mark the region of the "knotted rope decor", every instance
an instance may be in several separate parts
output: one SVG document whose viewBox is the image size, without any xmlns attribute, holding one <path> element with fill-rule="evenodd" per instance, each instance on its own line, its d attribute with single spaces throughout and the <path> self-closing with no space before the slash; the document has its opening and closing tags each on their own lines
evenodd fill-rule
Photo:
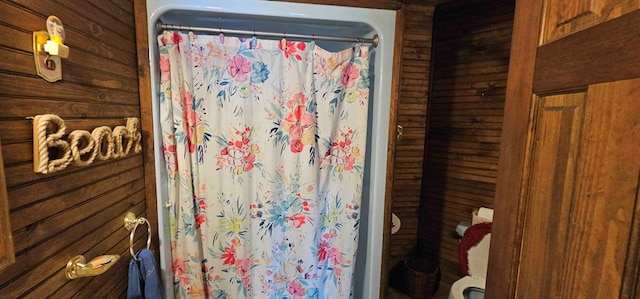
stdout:
<svg viewBox="0 0 640 299">
<path fill-rule="evenodd" d="M 57 116 L 50 114 L 35 116 L 33 121 L 34 133 L 34 145 L 34 161 L 35 171 L 44 174 L 61 170 L 67 167 L 71 160 L 71 153 L 69 144 L 61 139 L 65 133 L 66 127 L 63 120 Z M 58 149 L 58 159 L 49 160 L 50 149 Z"/>
<path fill-rule="evenodd" d="M 103 161 L 112 158 L 120 158 L 128 155 L 133 147 L 134 154 L 142 152 L 141 140 L 140 123 L 138 118 L 126 118 L 126 126 L 117 126 L 112 130 L 106 126 L 97 127 L 90 133 L 84 130 L 74 130 L 67 137 L 68 141 L 64 139 L 66 128 L 63 119 L 54 114 L 36 115 L 33 120 L 34 144 L 34 172 L 45 174 L 63 170 L 70 164 L 77 166 L 88 166 L 96 159 Z"/>
</svg>

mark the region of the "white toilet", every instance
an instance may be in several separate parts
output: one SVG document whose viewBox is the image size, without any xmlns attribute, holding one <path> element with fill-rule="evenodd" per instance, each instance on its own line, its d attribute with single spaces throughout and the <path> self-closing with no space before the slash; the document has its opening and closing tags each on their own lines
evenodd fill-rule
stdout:
<svg viewBox="0 0 640 299">
<path fill-rule="evenodd" d="M 451 287 L 449 295 L 449 299 L 483 299 L 486 282 L 486 276 L 488 264 L 489 249 L 491 234 L 491 223 L 479 223 L 473 225 L 466 230 L 461 241 L 458 254 L 460 267 L 462 272 L 465 276 L 455 282 Z"/>
</svg>

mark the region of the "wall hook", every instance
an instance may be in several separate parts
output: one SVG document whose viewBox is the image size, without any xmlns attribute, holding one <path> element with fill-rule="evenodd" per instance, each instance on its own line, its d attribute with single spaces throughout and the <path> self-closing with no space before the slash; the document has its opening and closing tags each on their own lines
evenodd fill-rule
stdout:
<svg viewBox="0 0 640 299">
<path fill-rule="evenodd" d="M 69 47 L 64 45 L 65 33 L 63 25 L 59 18 L 55 16 L 49 16 L 46 22 L 47 31 L 39 31 L 33 32 L 33 44 L 34 58 L 37 74 L 49 82 L 55 82 L 62 79 L 61 65 L 61 58 L 67 58 L 69 54 Z"/>
</svg>

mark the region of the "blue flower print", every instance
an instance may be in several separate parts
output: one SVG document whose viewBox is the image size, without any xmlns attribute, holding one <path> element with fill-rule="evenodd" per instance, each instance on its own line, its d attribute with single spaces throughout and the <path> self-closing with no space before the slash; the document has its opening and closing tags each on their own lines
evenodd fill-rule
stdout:
<svg viewBox="0 0 640 299">
<path fill-rule="evenodd" d="M 253 83 L 262 83 L 266 81 L 267 80 L 270 73 L 268 69 L 266 64 L 262 62 L 254 62 L 252 65 L 253 72 L 251 73 L 250 82 Z"/>
</svg>

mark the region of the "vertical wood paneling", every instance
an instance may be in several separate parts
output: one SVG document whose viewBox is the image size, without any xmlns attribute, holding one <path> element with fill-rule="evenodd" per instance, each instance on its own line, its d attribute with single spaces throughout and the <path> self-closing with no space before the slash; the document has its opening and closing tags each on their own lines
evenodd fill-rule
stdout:
<svg viewBox="0 0 640 299">
<path fill-rule="evenodd" d="M 0 2 L 0 34 L 4 37 L 0 42 L 0 54 L 5 58 L 0 64 L 0 130 L 4 170 L 7 180 L 10 215 L 16 254 L 16 263 L 0 271 L 0 298 L 71 298 L 114 298 L 126 284 L 128 252 L 128 232 L 123 227 L 123 214 L 129 210 L 143 216 L 147 210 L 144 164 L 141 153 L 118 159 L 96 162 L 86 167 L 70 166 L 62 171 L 46 175 L 33 173 L 32 138 L 31 122 L 24 118 L 39 114 L 54 113 L 64 118 L 68 133 L 76 129 L 90 130 L 103 124 L 112 127 L 125 124 L 124 117 L 141 117 L 138 87 L 138 76 L 133 1 L 39 1 L 13 0 Z M 49 83 L 35 75 L 32 52 L 32 31 L 46 30 L 45 23 L 47 15 L 58 15 L 66 28 L 66 43 L 70 48 L 69 58 L 62 60 L 63 80 L 55 83 Z M 64 268 L 68 260 L 77 255 L 83 255 L 89 260 L 101 254 L 122 254 L 122 259 L 104 275 L 68 281 L 64 276 Z M 156 219 L 156 215 L 148 215 L 150 219 Z"/>
<path fill-rule="evenodd" d="M 413 251 L 417 243 L 420 196 L 420 192 L 422 184 L 422 168 L 424 153 L 424 139 L 427 122 L 427 99 L 431 58 L 432 31 L 434 6 L 426 3 L 406 3 L 404 7 L 404 14 L 401 65 L 400 97 L 397 106 L 397 124 L 403 127 L 403 138 L 396 143 L 393 179 L 392 198 L 392 211 L 401 219 L 402 223 L 400 230 L 390 238 L 390 259 L 403 258 Z"/>
<path fill-rule="evenodd" d="M 424 168 L 420 230 L 420 249 L 438 257 L 443 274 L 440 287 L 447 288 L 460 277 L 457 254 L 458 242 L 455 232 L 456 225 L 462 221 L 470 222 L 472 211 L 482 206 L 492 208 L 495 191 L 506 83 L 513 22 L 514 1 L 476 1 L 462 5 L 455 2 L 438 6 L 434 22 L 434 63 L 429 103 L 429 129 L 426 135 L 427 145 Z"/>
<path fill-rule="evenodd" d="M 15 262 L 14 247 L 10 222 L 9 215 L 8 195 L 6 189 L 6 184 L 3 159 L 0 151 L 0 271 Z"/>
<path fill-rule="evenodd" d="M 584 93 L 543 97 L 539 102 L 537 111 L 529 176 L 529 188 L 526 192 L 529 204 L 527 205 L 528 215 L 525 221 L 526 232 L 523 237 L 522 255 L 528 257 L 522 261 L 521 268 L 526 273 L 519 278 L 522 282 L 522 287 L 530 289 L 528 293 L 535 289 L 539 289 L 538 295 L 542 298 L 568 298 L 567 294 L 563 294 L 561 277 L 554 277 L 564 271 L 564 265 L 567 257 L 564 253 L 569 249 L 570 238 L 569 231 L 571 216 L 571 198 L 573 193 L 581 128 L 583 124 L 584 104 L 586 97 Z M 547 272 L 554 267 L 559 271 Z M 542 279 L 548 276 L 552 279 Z"/>
<path fill-rule="evenodd" d="M 626 287 L 627 294 L 623 293 L 624 271 L 627 258 L 634 258 L 635 252 L 629 253 L 636 245 L 631 234 L 639 186 L 640 162 L 637 158 L 640 147 L 640 124 L 637 117 L 640 113 L 639 90 L 640 79 L 591 85 L 586 93 L 579 95 L 562 95 L 544 98 L 545 102 L 550 99 L 559 100 L 555 105 L 544 104 L 543 112 L 539 112 L 534 119 L 533 142 L 530 165 L 524 166 L 529 169 L 530 178 L 524 182 L 524 205 L 525 211 L 521 257 L 516 294 L 520 298 L 586 298 L 590 296 L 606 298 L 629 298 L 630 288 Z"/>
</svg>

